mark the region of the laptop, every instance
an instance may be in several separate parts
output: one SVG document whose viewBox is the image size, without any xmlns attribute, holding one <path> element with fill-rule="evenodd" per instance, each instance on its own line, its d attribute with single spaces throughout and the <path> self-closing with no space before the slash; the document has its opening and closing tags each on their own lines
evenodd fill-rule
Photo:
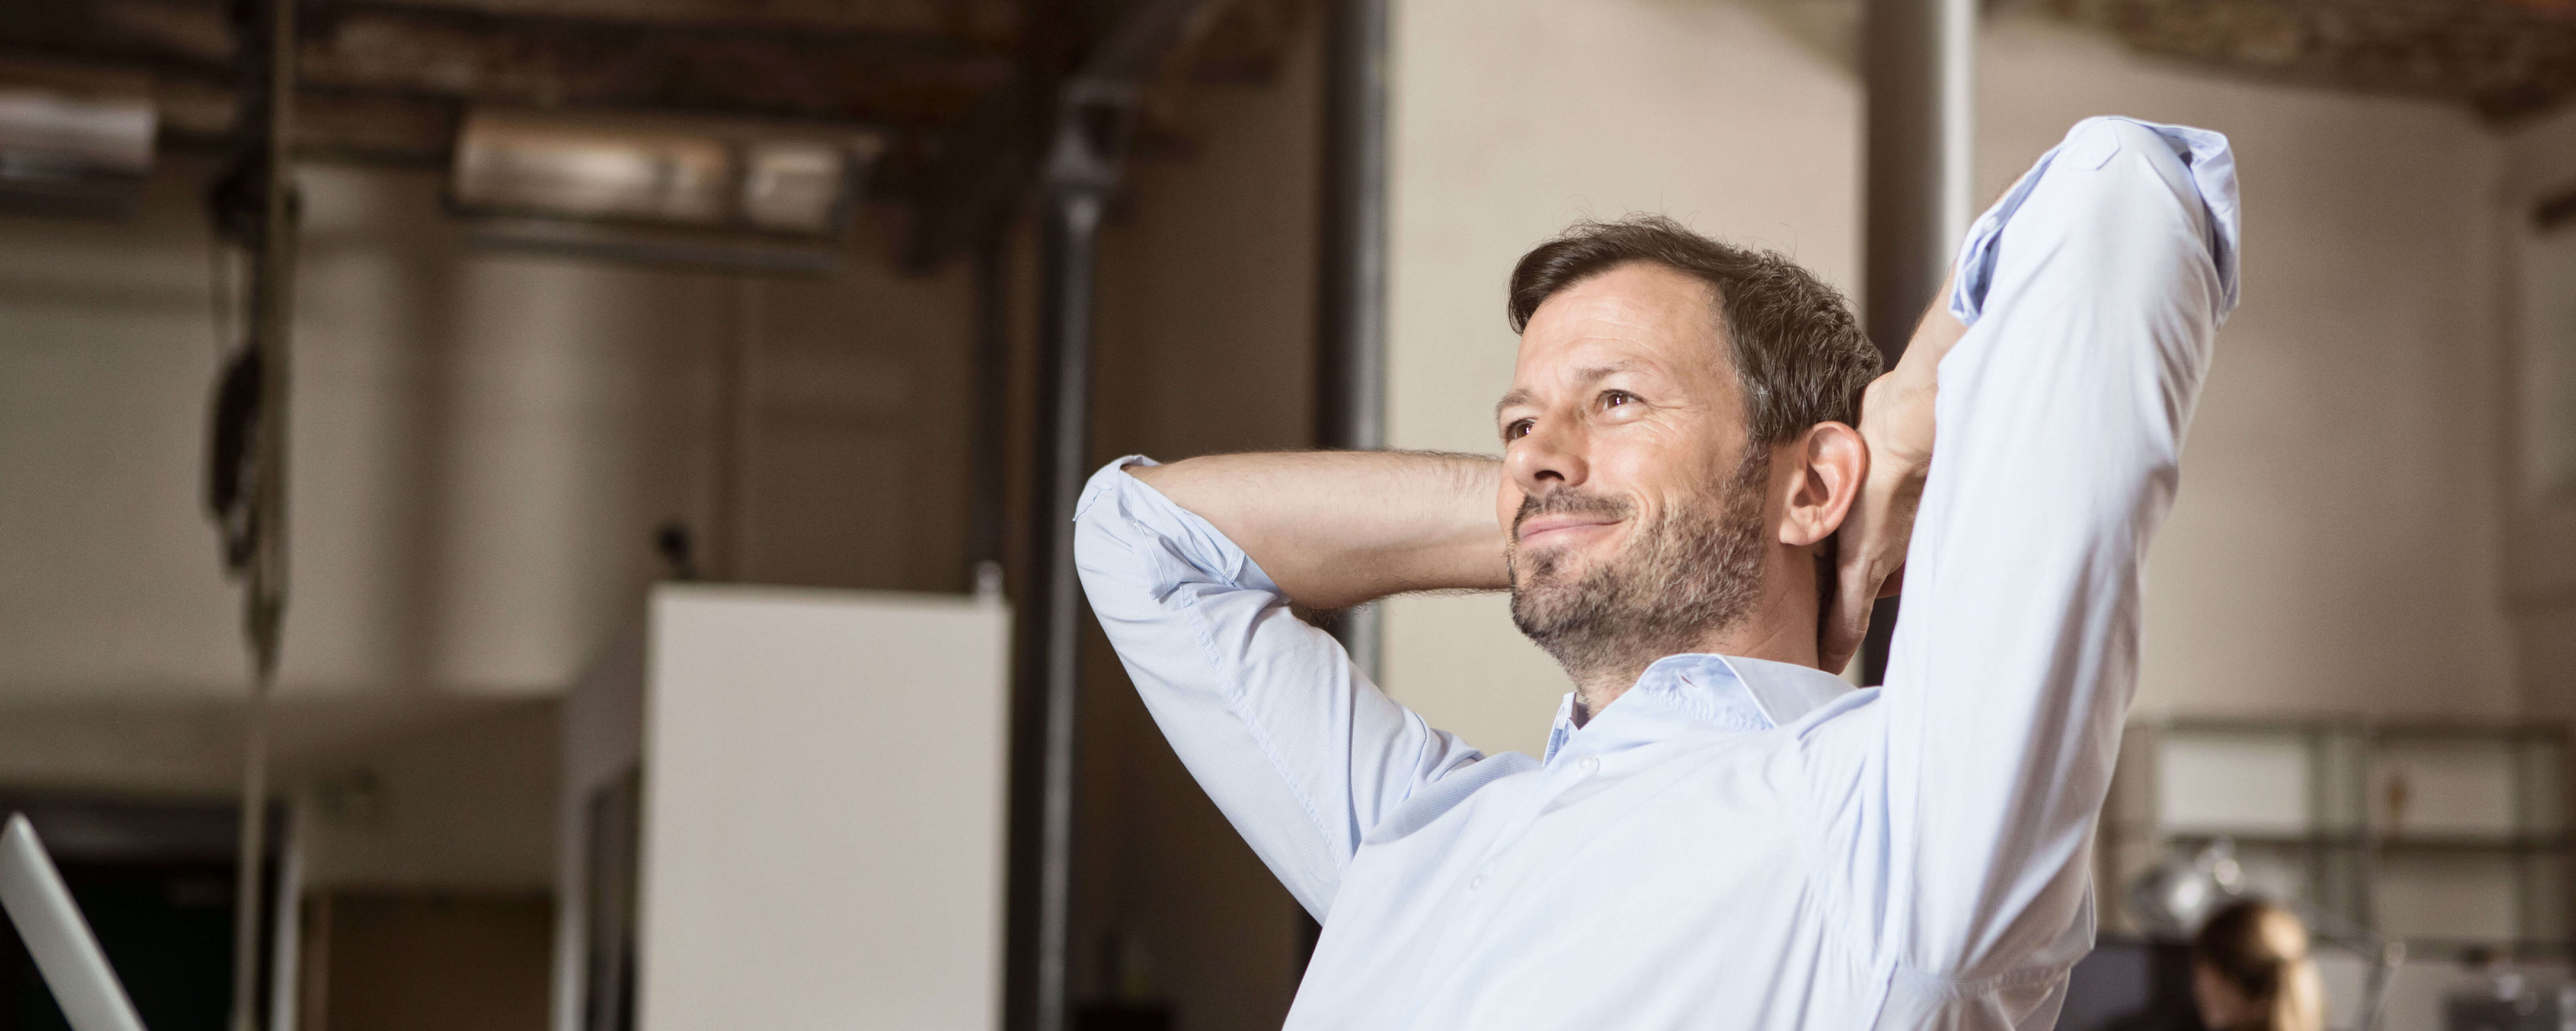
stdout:
<svg viewBox="0 0 2576 1031">
<path fill-rule="evenodd" d="M 0 908 L 4 908 L 73 1031 L 144 1031 L 142 1022 L 25 815 L 12 812 L 0 834 Z"/>
</svg>

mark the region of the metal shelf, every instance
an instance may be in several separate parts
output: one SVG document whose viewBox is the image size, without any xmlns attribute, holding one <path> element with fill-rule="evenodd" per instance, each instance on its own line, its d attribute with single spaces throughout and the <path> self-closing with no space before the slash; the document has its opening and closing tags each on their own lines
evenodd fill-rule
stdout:
<svg viewBox="0 0 2576 1031">
<path fill-rule="evenodd" d="M 2308 848 L 2358 850 L 2489 853 L 2501 854 L 2566 853 L 2576 846 L 2567 834 L 2522 835 L 2424 834 L 2377 836 L 2355 833 L 2289 835 L 2266 832 L 2235 832 L 2206 829 L 2167 829 L 2163 835 L 2167 840 L 2198 846 L 2225 839 L 2241 847 Z"/>
<path fill-rule="evenodd" d="M 2133 723 L 2100 830 L 2104 885 L 2117 886 L 2172 855 L 2195 852 L 2224 837 L 2236 844 L 2242 867 L 2265 888 L 2357 927 L 2396 937 L 2433 954 L 2483 948 L 2518 956 L 2576 954 L 2576 822 L 2569 818 L 2570 733 L 2564 722 L 2493 719 L 2221 718 L 2197 717 Z M 2441 878 L 2458 878 L 2488 899 L 2482 918 L 2424 895 Z"/>
</svg>

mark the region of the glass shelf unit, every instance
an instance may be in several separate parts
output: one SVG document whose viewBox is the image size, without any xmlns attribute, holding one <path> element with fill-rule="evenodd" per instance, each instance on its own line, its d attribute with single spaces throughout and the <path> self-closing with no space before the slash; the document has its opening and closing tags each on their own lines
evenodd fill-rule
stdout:
<svg viewBox="0 0 2576 1031">
<path fill-rule="evenodd" d="M 2421 956 L 2447 956 L 2478 947 L 2517 955 L 2566 956 L 2571 950 L 2570 876 L 2576 874 L 2576 844 L 2566 813 L 2569 733 L 2564 723 L 2525 721 L 2404 721 L 2192 718 L 2133 722 L 2102 822 L 2097 860 L 2106 900 L 2141 872 L 2172 855 L 2193 853 L 2222 838 L 2232 842 L 2248 888 L 2405 942 Z M 2112 926 L 2135 927 L 2134 917 L 2122 911 Z"/>
</svg>

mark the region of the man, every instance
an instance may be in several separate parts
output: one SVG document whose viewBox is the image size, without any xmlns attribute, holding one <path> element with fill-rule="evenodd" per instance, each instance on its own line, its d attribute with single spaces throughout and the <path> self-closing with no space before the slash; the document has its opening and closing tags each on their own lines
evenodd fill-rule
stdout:
<svg viewBox="0 0 2576 1031">
<path fill-rule="evenodd" d="M 2175 489 L 2180 443 L 2218 325 L 2235 302 L 2233 162 L 2217 134 L 2114 119 L 2082 122 L 1980 221 L 1900 365 L 1883 377 L 1838 295 L 1782 258 L 1720 246 L 1657 218 L 1578 227 L 1523 258 L 1510 285 L 1519 363 L 1494 422 L 1503 458 L 1364 453 L 1217 456 L 1162 466 L 1125 458 L 1096 475 L 1078 508 L 1078 558 L 1093 605 L 1157 721 L 1193 773 L 1324 930 L 1288 1022 L 1291 1028 L 2050 1028 L 2069 967 L 2091 947 L 2089 844 L 2136 672 L 2139 565 Z M 1326 636 L 1290 615 L 1291 600 L 1324 609 L 1411 590 L 1508 588 L 1515 623 L 1563 664 L 1574 683 L 1542 757 L 1482 754 L 1383 696 Z M 1883 689 L 1851 690 L 1835 676 L 1900 564 L 1906 600 Z"/>
</svg>

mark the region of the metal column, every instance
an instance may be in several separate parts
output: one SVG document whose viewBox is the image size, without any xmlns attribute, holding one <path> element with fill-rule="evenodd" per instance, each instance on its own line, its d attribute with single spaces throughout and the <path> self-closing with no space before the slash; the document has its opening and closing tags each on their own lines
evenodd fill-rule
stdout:
<svg viewBox="0 0 2576 1031">
<path fill-rule="evenodd" d="M 1317 445 L 1334 449 L 1384 448 L 1386 264 L 1386 73 L 1389 16 L 1386 0 L 1334 0 L 1329 9 L 1320 251 L 1317 371 L 1315 386 Z M 1379 610 L 1373 604 L 1344 611 L 1333 629 L 1361 670 L 1375 675 L 1379 656 Z"/>
<path fill-rule="evenodd" d="M 1099 230 L 1122 171 L 1142 83 L 1156 73 L 1175 42 L 1206 32 L 1226 0 L 1154 0 L 1106 35 L 1061 90 L 1041 174 L 1044 255 L 1030 553 L 1025 583 L 1017 599 L 1013 713 L 1005 1026 L 1013 1031 L 1067 1031 L 1070 1021 L 1068 972 L 1074 826 L 1076 721 L 1079 713 L 1083 600 L 1073 557 L 1073 507 L 1092 463 L 1089 438 Z"/>
<path fill-rule="evenodd" d="M 1865 328 L 1892 367 L 1902 353 L 1916 323 L 1944 279 L 1947 265 L 1971 218 L 1973 166 L 1973 74 L 1977 0 L 1868 0 L 1864 20 L 1864 66 L 1867 72 Z M 1864 684 L 1882 682 L 1897 609 L 1896 598 L 1879 601 L 1862 653 Z"/>
<path fill-rule="evenodd" d="M 1079 78 L 1067 86 L 1044 178 L 1044 278 L 1042 300 L 1034 511 L 1028 581 L 1019 598 L 1013 727 L 1011 895 L 1005 1027 L 1030 1031 L 1063 1031 L 1067 1027 L 1075 740 L 1079 701 L 1082 597 L 1073 559 L 1073 505 L 1088 474 L 1098 231 L 1119 174 L 1134 107 L 1133 87 Z"/>
</svg>

